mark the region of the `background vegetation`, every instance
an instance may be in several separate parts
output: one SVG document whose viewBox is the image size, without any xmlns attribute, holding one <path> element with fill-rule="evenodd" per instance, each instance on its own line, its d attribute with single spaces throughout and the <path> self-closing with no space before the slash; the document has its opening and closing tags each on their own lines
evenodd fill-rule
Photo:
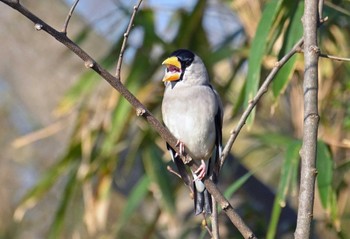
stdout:
<svg viewBox="0 0 350 239">
<path fill-rule="evenodd" d="M 114 90 L 108 86 L 93 72 L 82 70 L 80 77 L 65 94 L 55 109 L 55 115 L 61 119 L 74 114 L 74 120 L 64 151 L 18 202 L 18 207 L 13 211 L 14 221 L 1 228 L 0 238 L 16 238 L 26 235 L 15 231 L 26 228 L 22 218 L 31 210 L 43 210 L 40 203 L 53 189 L 57 190 L 57 209 L 47 218 L 50 226 L 46 228 L 43 238 L 209 238 L 205 230 L 201 228 L 201 217 L 195 217 L 188 191 L 180 180 L 166 170 L 167 165 L 173 166 L 166 151 L 164 142 L 143 120 L 138 118 L 129 104 Z M 163 87 L 161 81 L 163 70 L 160 63 L 172 51 L 179 48 L 190 48 L 204 59 L 213 83 L 221 96 L 225 106 L 224 143 L 251 97 L 279 58 L 289 51 L 302 35 L 302 25 L 303 1 L 274 0 L 270 1 L 199 1 L 185 8 L 159 3 L 145 3 L 137 14 L 123 70 L 123 80 L 128 89 L 160 119 L 160 109 Z M 259 103 L 255 113 L 233 147 L 231 158 L 227 161 L 220 178 L 220 187 L 259 238 L 291 238 L 295 228 L 299 164 L 299 150 L 301 146 L 303 94 L 302 88 L 303 70 L 303 58 L 301 53 L 293 57 L 279 72 L 268 92 Z M 321 58 L 319 64 L 319 113 L 321 117 L 319 132 L 317 191 L 314 210 L 315 220 L 313 231 L 313 238 L 345 238 L 349 233 L 349 189 L 350 105 L 349 63 Z M 324 14 L 329 19 L 319 28 L 319 44 L 321 53 L 349 57 L 350 25 L 350 1 L 325 1 Z M 122 40 L 122 34 L 135 2 L 114 1 L 114 8 L 103 19 L 113 16 L 113 12 L 118 9 L 119 19 L 111 21 L 110 29 L 118 29 L 113 39 L 107 34 L 109 49 L 98 59 L 104 67 L 114 71 Z M 71 36 L 78 44 L 87 44 L 95 34 L 96 28 L 85 25 Z M 239 238 L 239 234 L 224 216 L 220 216 L 220 229 L 225 238 Z M 168 13 L 168 20 L 159 16 L 163 12 Z M 97 24 L 98 20 L 89 20 L 90 24 Z M 39 222 L 33 220 L 31 226 L 35 227 Z M 31 9 L 35 10 L 36 4 L 31 3 Z"/>
</svg>

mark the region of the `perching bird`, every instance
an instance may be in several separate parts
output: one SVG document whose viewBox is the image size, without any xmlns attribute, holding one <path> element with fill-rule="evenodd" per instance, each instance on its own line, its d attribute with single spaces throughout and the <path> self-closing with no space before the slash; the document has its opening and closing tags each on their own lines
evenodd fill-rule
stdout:
<svg viewBox="0 0 350 239">
<path fill-rule="evenodd" d="M 200 162 L 200 166 L 196 172 L 192 172 L 194 179 L 193 187 L 194 191 L 195 214 L 197 215 L 204 212 L 208 214 L 212 213 L 212 205 L 211 196 L 201 180 L 207 175 L 215 182 L 217 176 L 215 172 L 222 148 L 222 123 L 223 113 L 221 101 L 219 96 L 210 83 L 208 74 L 205 66 L 201 59 L 191 51 L 183 49 L 179 49 L 171 54 L 162 64 L 166 66 L 165 75 L 163 79 L 165 86 L 165 90 L 162 105 L 162 114 L 164 123 L 169 130 L 178 140 L 179 149 L 182 154 L 185 148 L 194 158 Z M 191 178 L 188 174 L 184 165 L 178 154 L 173 149 L 167 145 L 173 160 L 176 164 L 180 174 L 185 182 L 189 187 L 192 183 Z"/>
</svg>

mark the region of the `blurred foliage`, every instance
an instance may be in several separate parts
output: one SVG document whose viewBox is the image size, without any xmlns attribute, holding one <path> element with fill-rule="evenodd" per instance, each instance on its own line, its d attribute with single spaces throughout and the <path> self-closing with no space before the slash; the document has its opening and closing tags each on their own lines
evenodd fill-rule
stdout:
<svg viewBox="0 0 350 239">
<path fill-rule="evenodd" d="M 49 238 L 71 238 L 78 233 L 81 238 L 197 238 L 200 234 L 206 239 L 205 230 L 201 229 L 199 219 L 194 216 L 192 207 L 185 207 L 183 201 L 192 201 L 180 180 L 166 170 L 166 165 L 172 165 L 165 149 L 165 144 L 142 119 L 137 118 L 134 110 L 116 91 L 105 85 L 94 72 L 85 72 L 62 100 L 56 112 L 62 115 L 74 112 L 78 114 L 67 151 L 47 173 L 37 185 L 25 195 L 16 211 L 15 218 L 20 219 L 26 211 L 38 202 L 58 181 L 63 179 L 63 187 L 57 211 L 52 220 Z M 261 1 L 225 1 L 215 4 L 205 1 L 198 0 L 193 8 L 174 10 L 168 28 L 175 33 L 173 39 L 165 40 L 156 31 L 156 8 L 142 7 L 136 17 L 134 31 L 138 32 L 140 42 L 128 64 L 124 64 L 122 80 L 129 90 L 159 118 L 163 87 L 161 81 L 162 69 L 160 63 L 172 51 L 179 48 L 190 48 L 204 59 L 213 83 L 218 90 L 225 105 L 224 143 L 236 120 L 277 60 L 290 50 L 302 35 L 301 17 L 303 12 L 303 2 L 283 0 Z M 295 212 L 298 188 L 299 150 L 301 143 L 303 94 L 302 90 L 303 62 L 302 55 L 296 55 L 280 70 L 269 91 L 258 105 L 256 111 L 249 119 L 250 132 L 243 132 L 233 149 L 237 162 L 229 162 L 222 172 L 221 183 L 226 186 L 226 196 L 232 198 L 243 217 L 259 237 L 282 238 L 293 233 L 294 225 L 280 225 L 279 220 L 282 212 L 288 204 Z M 349 221 L 349 168 L 350 83 L 350 63 L 320 59 L 319 100 L 320 123 L 318 153 L 314 236 L 322 238 L 343 238 L 350 234 Z M 324 15 L 330 17 L 319 29 L 320 52 L 349 58 L 350 26 L 350 3 L 346 1 L 325 1 Z M 255 196 L 244 194 L 244 185 L 253 176 L 276 193 L 272 210 L 262 217 L 252 216 L 262 214 L 250 198 Z M 223 26 L 208 30 L 203 22 L 210 12 L 216 11 L 217 17 L 225 21 L 224 9 L 229 10 L 229 14 L 239 19 L 239 27 L 214 43 L 210 40 L 214 31 L 224 31 Z M 113 72 L 123 38 L 121 34 L 115 41 L 108 55 L 98 61 Z M 224 238 L 238 238 L 238 232 L 221 216 L 220 221 Z M 249 171 L 237 180 L 225 177 L 235 173 L 235 164 L 243 164 Z M 89 41 L 89 29 L 84 28 L 76 37 L 77 42 Z M 123 9 L 133 9 L 131 4 Z M 248 143 L 238 142 L 242 139 Z"/>
</svg>

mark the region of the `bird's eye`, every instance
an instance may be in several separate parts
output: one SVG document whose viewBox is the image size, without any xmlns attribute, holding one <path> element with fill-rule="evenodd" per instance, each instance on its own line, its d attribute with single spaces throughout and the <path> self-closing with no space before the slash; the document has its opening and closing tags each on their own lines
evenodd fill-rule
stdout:
<svg viewBox="0 0 350 239">
<path fill-rule="evenodd" d="M 186 68 L 187 67 L 191 65 L 191 60 L 187 60 L 185 63 Z"/>
</svg>

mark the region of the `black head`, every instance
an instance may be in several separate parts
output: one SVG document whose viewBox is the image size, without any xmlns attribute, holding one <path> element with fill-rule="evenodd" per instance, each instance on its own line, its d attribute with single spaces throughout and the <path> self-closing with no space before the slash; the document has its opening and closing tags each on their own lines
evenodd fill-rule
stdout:
<svg viewBox="0 0 350 239">
<path fill-rule="evenodd" d="M 185 49 L 179 49 L 175 51 L 169 56 L 176 56 L 179 60 L 181 64 L 183 70 L 184 69 L 191 65 L 195 57 L 195 54 L 189 50 Z"/>
</svg>

